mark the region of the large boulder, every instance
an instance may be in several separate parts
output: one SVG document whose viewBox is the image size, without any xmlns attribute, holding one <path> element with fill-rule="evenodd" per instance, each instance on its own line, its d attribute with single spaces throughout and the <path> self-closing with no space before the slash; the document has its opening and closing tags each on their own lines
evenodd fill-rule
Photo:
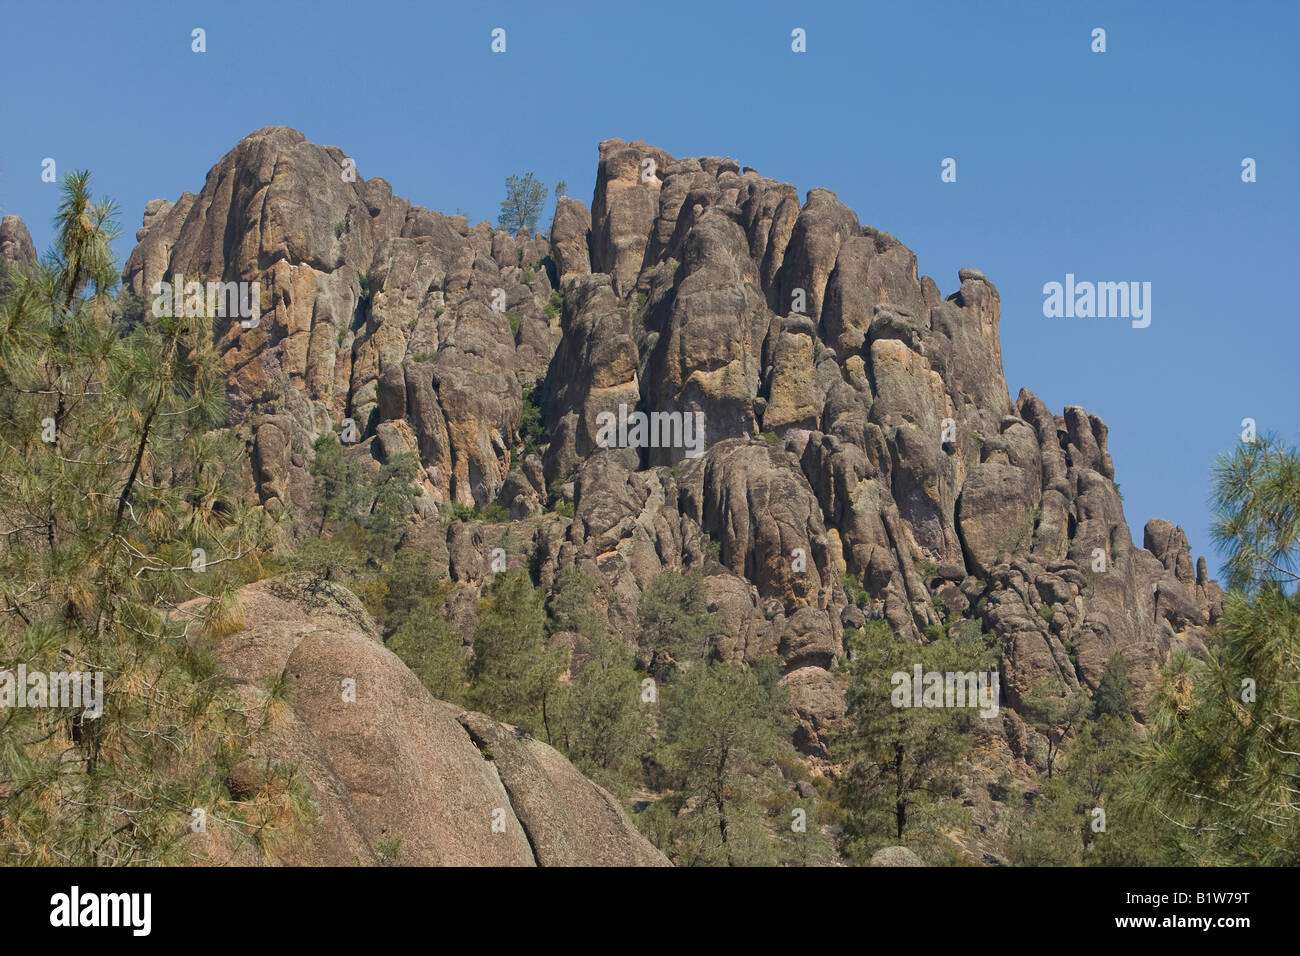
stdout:
<svg viewBox="0 0 1300 956">
<path fill-rule="evenodd" d="M 252 709 L 267 705 L 270 685 L 284 679 L 283 704 L 270 704 L 268 721 L 252 738 L 252 758 L 232 774 L 233 789 L 264 760 L 293 764 L 305 777 L 319 813 L 301 841 L 274 848 L 270 862 L 293 865 L 346 865 L 376 863 L 381 842 L 400 841 L 398 862 L 413 865 L 660 865 L 667 862 L 637 831 L 615 799 L 585 778 L 552 748 L 482 716 L 434 699 L 403 663 L 385 648 L 371 619 L 356 597 L 338 585 L 302 577 L 268 579 L 240 589 L 237 602 L 244 626 L 214 644 L 215 661 Z M 213 839 L 213 853 L 220 856 L 223 844 Z"/>
</svg>

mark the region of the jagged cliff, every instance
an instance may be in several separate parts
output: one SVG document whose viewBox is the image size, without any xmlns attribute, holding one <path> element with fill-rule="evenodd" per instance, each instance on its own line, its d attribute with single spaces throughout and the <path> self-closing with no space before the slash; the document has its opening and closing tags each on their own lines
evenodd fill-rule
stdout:
<svg viewBox="0 0 1300 956">
<path fill-rule="evenodd" d="M 778 656 L 798 719 L 796 743 L 814 765 L 827 760 L 826 731 L 843 713 L 843 688 L 831 669 L 843 651 L 842 628 L 883 616 L 901 639 L 916 639 L 948 617 L 978 619 L 1002 647 L 1006 708 L 988 724 L 969 775 L 967 799 L 990 826 L 998 815 L 982 791 L 1001 773 L 1034 776 L 1029 729 L 1016 710 L 1029 690 L 1095 688 L 1111 655 L 1123 652 L 1142 719 L 1150 680 L 1176 643 L 1197 648 L 1223 599 L 1175 525 L 1153 519 L 1135 549 L 1117 488 L 1103 421 L 1072 405 L 1056 415 L 1026 389 L 1012 401 L 1001 370 L 998 290 L 978 270 L 962 269 L 957 290 L 945 297 L 901 241 L 867 225 L 825 188 L 799 192 L 725 158 L 678 159 L 645 143 L 601 142 L 592 205 L 560 198 L 548 241 L 412 206 L 379 178 L 347 180 L 342 150 L 311 144 L 291 128 L 267 128 L 247 136 L 209 172 L 202 192 L 149 203 L 123 278 L 126 290 L 145 299 L 160 278 L 260 282 L 261 322 L 218 321 L 215 334 L 229 377 L 230 423 L 246 441 L 246 494 L 272 511 L 308 509 L 312 438 L 351 418 L 360 432 L 352 454 L 379 461 L 414 449 L 423 465 L 424 510 L 407 525 L 406 541 L 462 587 L 446 610 L 469 637 L 478 589 L 490 575 L 484 526 L 439 518 L 442 503 L 505 505 L 525 546 L 510 560 L 529 563 L 544 588 L 575 564 L 596 579 L 610 631 L 634 639 L 638 595 L 662 568 L 703 569 L 711 606 L 728 625 L 716 653 L 735 662 Z M 602 414 L 627 411 L 703 413 L 703 455 L 679 447 L 605 448 L 597 441 Z M 536 384 L 546 433 L 540 455 L 522 453 L 523 390 Z M 10 259 L 32 256 L 25 229 L 7 217 L 0 238 Z M 572 519 L 545 510 L 552 487 L 573 500 Z M 844 590 L 846 576 L 870 596 L 857 602 Z M 493 309 L 494 290 L 504 290 L 505 310 Z"/>
</svg>

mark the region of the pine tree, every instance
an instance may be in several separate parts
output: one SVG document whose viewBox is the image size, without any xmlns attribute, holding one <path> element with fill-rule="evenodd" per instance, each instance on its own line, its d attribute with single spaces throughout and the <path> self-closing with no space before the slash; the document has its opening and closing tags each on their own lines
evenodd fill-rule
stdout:
<svg viewBox="0 0 1300 956">
<path fill-rule="evenodd" d="M 312 513 L 315 537 L 309 535 L 298 542 L 288 561 L 290 568 L 306 574 L 309 588 L 321 581 L 337 581 L 354 590 L 372 613 L 384 620 L 391 581 L 387 581 L 389 566 L 383 574 L 375 574 L 381 561 L 391 566 L 394 559 L 407 560 L 396 553 L 399 530 L 404 519 L 415 510 L 415 502 L 422 491 L 414 484 L 419 472 L 418 456 L 408 451 L 378 465 L 363 451 L 344 448 L 333 433 L 325 433 L 314 440 L 311 470 L 314 480 Z M 389 634 L 398 627 L 398 621 L 386 626 Z M 410 600 L 418 601 L 422 595 L 414 595 Z"/>
<path fill-rule="evenodd" d="M 347 521 L 355 521 L 360 513 L 364 497 L 364 474 L 358 462 L 347 454 L 343 446 L 331 432 L 318 436 L 313 445 L 313 459 L 310 471 L 315 480 L 315 500 L 320 515 L 317 534 L 323 534 L 329 529 Z"/>
<path fill-rule="evenodd" d="M 471 686 L 469 697 L 473 706 L 497 719 L 516 726 L 552 744 L 556 742 L 552 722 L 558 711 L 560 690 L 557 681 L 567 662 L 564 648 L 548 645 L 543 593 L 534 587 L 524 570 L 499 573 L 485 591 L 473 635 L 473 658 L 469 668 Z"/>
<path fill-rule="evenodd" d="M 378 618 L 385 635 L 391 635 L 403 626 L 412 616 L 421 617 L 427 613 L 426 602 L 433 601 L 439 604 L 455 589 L 433 566 L 430 553 L 414 547 L 402 547 L 384 567 L 381 576 L 383 584 Z"/>
<path fill-rule="evenodd" d="M 1242 864 L 1276 866 L 1300 864 L 1300 647 L 1300 598 L 1295 591 L 1297 559 L 1300 554 L 1300 454 L 1272 439 L 1261 439 L 1219 459 L 1213 478 L 1218 514 L 1213 535 L 1225 553 L 1230 590 L 1205 660 L 1178 653 L 1158 686 L 1154 701 L 1155 731 L 1137 782 L 1144 804 L 1169 824 L 1166 848 L 1169 862 L 1205 865 Z"/>
<path fill-rule="evenodd" d="M 779 674 L 775 660 L 767 658 L 746 669 L 719 662 L 696 662 L 670 687 L 664 689 L 663 745 L 656 756 L 674 793 L 659 802 L 662 825 L 655 836 L 676 863 L 688 865 L 762 865 L 777 862 L 780 845 L 772 834 L 765 800 L 775 795 L 777 806 L 785 806 L 788 790 L 779 764 L 792 753 L 787 722 L 788 698 L 777 682 Z"/>
<path fill-rule="evenodd" d="M 1132 691 L 1128 679 L 1128 670 L 1127 661 L 1122 652 L 1116 651 L 1108 661 L 1101 678 L 1094 698 L 1095 714 L 1098 718 L 1107 714 L 1126 721 L 1131 720 L 1134 703 Z"/>
<path fill-rule="evenodd" d="M 466 659 L 460 636 L 455 627 L 443 616 L 440 599 L 426 598 L 419 601 L 389 639 L 388 646 L 413 672 L 436 699 L 462 705 L 466 700 Z"/>
<path fill-rule="evenodd" d="M 1056 760 L 1066 740 L 1074 730 L 1084 722 L 1093 709 L 1093 703 L 1084 690 L 1080 689 L 1062 694 L 1055 693 L 1050 689 L 1037 689 L 1023 696 L 1022 717 L 1041 735 L 1045 743 L 1045 767 L 1049 780 L 1053 777 Z"/>
<path fill-rule="evenodd" d="M 587 638 L 582 643 L 581 662 L 564 696 L 559 718 L 561 749 L 580 771 L 614 793 L 625 796 L 637 786 L 642 757 L 650 745 L 650 704 L 641 700 L 641 681 L 635 669 L 633 653 L 619 641 L 605 635 L 601 633 Z"/>
<path fill-rule="evenodd" d="M 605 624 L 593 607 L 595 596 L 595 583 L 589 576 L 573 566 L 567 566 L 557 575 L 552 594 L 548 602 L 549 626 L 549 633 L 574 632 L 588 639 L 605 637 L 606 632 Z"/>
<path fill-rule="evenodd" d="M 530 172 L 521 177 L 513 175 L 506 179 L 506 199 L 501 202 L 501 210 L 498 221 L 498 226 L 515 235 L 521 228 L 526 228 L 530 233 L 534 233 L 547 195 L 547 188 Z"/>
<path fill-rule="evenodd" d="M 394 533 L 400 522 L 413 512 L 419 492 L 414 483 L 419 471 L 419 458 L 414 452 L 406 452 L 394 456 L 388 461 L 381 464 L 367 485 L 367 509 L 361 523 L 374 539 L 372 552 L 392 553 L 395 546 Z"/>
<path fill-rule="evenodd" d="M 708 658 L 715 638 L 726 631 L 719 617 L 707 610 L 704 596 L 703 579 L 700 574 L 665 570 L 658 574 L 642 594 L 638 607 L 640 630 L 639 648 L 647 669 L 657 679 L 669 679 L 677 663 Z"/>
<path fill-rule="evenodd" d="M 54 252 L 31 271 L 10 277 L 0 307 L 0 544 L 0 669 L 44 673 L 102 675 L 102 709 L 70 706 L 4 707 L 0 714 L 0 859 L 7 863 L 114 864 L 168 863 L 184 859 L 194 810 L 204 810 L 208 828 L 237 841 L 250 836 L 267 848 L 289 834 L 310 809 L 301 777 L 288 768 L 264 765 L 259 792 L 234 797 L 224 783 L 270 703 L 248 708 L 216 674 L 205 644 L 232 628 L 232 589 L 257 573 L 257 553 L 270 542 L 265 518 L 239 504 L 238 449 L 223 432 L 225 380 L 212 349 L 207 317 L 125 314 L 138 303 L 114 297 L 119 275 L 109 247 L 114 235 L 111 204 L 92 204 L 87 172 L 65 177 Z"/>
<path fill-rule="evenodd" d="M 926 856 L 939 851 L 939 831 L 967 823 L 952 796 L 962 759 L 970 750 L 979 712 L 973 705 L 963 707 L 895 706 L 896 673 L 910 679 L 918 663 L 924 672 L 987 673 L 996 666 L 996 656 L 980 635 L 952 636 L 945 634 L 924 645 L 896 638 L 885 621 L 876 620 L 849 634 L 845 727 L 832 740 L 835 757 L 847 765 L 840 790 L 845 813 L 843 852 L 855 862 L 864 862 L 876 850 L 891 844 L 909 843 Z"/>
<path fill-rule="evenodd" d="M 1064 771 L 1043 782 L 1042 789 L 1012 822 L 1008 851 L 1011 861 L 1019 865 L 1141 865 L 1154 863 L 1155 834 L 1122 798 L 1135 765 L 1135 737 L 1129 713 L 1120 717 L 1104 714 L 1097 720 L 1082 720 L 1071 737 L 1069 748 L 1064 753 Z"/>
</svg>

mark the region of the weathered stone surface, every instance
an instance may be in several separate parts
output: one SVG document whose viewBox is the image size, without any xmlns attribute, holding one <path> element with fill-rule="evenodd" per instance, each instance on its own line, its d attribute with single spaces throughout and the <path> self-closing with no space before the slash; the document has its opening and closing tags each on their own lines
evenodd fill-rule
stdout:
<svg viewBox="0 0 1300 956">
<path fill-rule="evenodd" d="M 36 251 L 28 229 L 22 219 L 14 215 L 5 215 L 0 221 L 0 257 L 12 266 L 26 267 L 36 263 Z"/>
<path fill-rule="evenodd" d="M 607 275 L 598 274 L 569 279 L 565 284 L 565 301 L 561 319 L 563 338 L 551 364 L 544 390 L 548 434 L 552 437 L 543 460 L 548 482 L 569 477 L 578 464 L 596 451 L 602 413 L 618 416 L 620 405 L 634 414 L 640 402 L 637 349 L 627 309 L 619 305 Z M 613 452 L 626 467 L 637 469 L 641 457 L 637 449 L 621 449 Z"/>
<path fill-rule="evenodd" d="M 523 235 L 513 237 L 419 208 L 393 196 L 385 180 L 346 177 L 342 150 L 310 144 L 295 130 L 273 127 L 250 134 L 213 168 L 201 193 L 149 204 L 123 279 L 127 290 L 145 296 L 159 279 L 246 281 L 260 284 L 260 322 L 250 328 L 228 318 L 216 320 L 217 345 L 229 377 L 232 423 L 250 442 L 248 484 L 262 504 L 280 501 L 302 511 L 310 498 L 310 447 L 315 436 L 351 418 L 365 440 L 385 421 L 409 420 L 435 499 L 486 505 L 500 494 L 518 435 L 521 384 L 543 377 L 559 337 L 541 311 L 552 290 L 542 265 L 550 259 L 549 243 Z M 261 469 L 251 467 L 257 445 L 285 443 L 296 455 L 260 456 Z M 268 421 L 280 435 L 261 438 Z"/>
<path fill-rule="evenodd" d="M 551 236 L 560 282 L 572 275 L 587 275 L 591 273 L 590 253 L 588 244 L 591 227 L 591 215 L 585 204 L 571 198 L 561 198 L 557 202 Z"/>
<path fill-rule="evenodd" d="M 1222 609 L 1222 593 L 1173 523 L 1152 519 L 1134 548 L 1102 420 L 1076 405 L 1055 413 L 1026 389 L 1011 402 L 1001 367 L 999 291 L 979 270 L 961 269 L 947 297 L 897 238 L 867 225 L 825 188 L 800 193 L 723 157 L 676 158 L 644 142 L 601 142 L 592 205 L 560 199 L 548 240 L 410 206 L 378 179 L 347 182 L 338 175 L 342 151 L 308 143 L 294 131 L 275 127 L 249 135 L 211 171 L 201 193 L 149 204 L 124 279 L 138 293 L 166 275 L 260 281 L 263 319 L 255 329 L 217 323 L 234 427 L 246 441 L 249 498 L 301 512 L 311 499 L 310 442 L 351 417 L 362 434 L 351 454 L 380 461 L 409 448 L 419 452 L 426 495 L 404 538 L 461 587 L 446 607 L 468 644 L 486 577 L 484 525 L 461 521 L 444 528 L 434 512 L 444 502 L 506 505 L 525 542 L 510 561 L 529 567 L 546 590 L 571 565 L 594 579 L 594 606 L 612 634 L 634 644 L 639 596 L 663 570 L 703 572 L 709 606 L 725 623 L 713 654 L 740 666 L 774 655 L 790 691 L 797 744 L 814 762 L 828 760 L 827 734 L 843 715 L 843 691 L 830 669 L 842 651 L 842 629 L 884 619 L 900 639 L 917 641 L 946 620 L 978 621 L 1002 646 L 1006 711 L 981 732 L 982 768 L 972 769 L 967 793 L 978 816 L 999 812 L 983 785 L 1004 771 L 1032 782 L 1036 732 L 1015 713 L 1029 692 L 1094 690 L 1116 650 L 1127 658 L 1138 720 L 1145 719 L 1150 683 L 1175 646 L 1197 651 Z M 700 447 L 598 447 L 598 415 L 631 412 L 704 416 Z M 523 461 L 521 390 L 538 382 L 544 433 L 538 455 Z M 530 779 L 558 788 L 549 759 L 520 741 L 518 761 Z M 23 258 L 25 230 L 6 217 L 0 236 L 6 258 Z M 538 816 L 536 826 L 569 847 L 579 845 L 562 820 Z M 374 833 L 358 822 L 347 846 L 362 856 Z M 554 495 L 574 508 L 572 519 L 546 510 Z"/>
<path fill-rule="evenodd" d="M 669 861 L 640 835 L 614 797 L 585 778 L 554 749 L 510 726 L 496 722 L 479 713 L 460 713 L 459 720 L 481 752 L 490 756 L 511 800 L 511 805 L 532 846 L 539 866 L 667 866 Z"/>
<path fill-rule="evenodd" d="M 705 444 L 757 434 L 759 413 L 755 401 L 759 392 L 761 347 L 772 319 L 759 290 L 756 270 L 748 253 L 748 242 L 740 226 L 719 209 L 709 208 L 701 216 L 685 241 L 682 265 L 675 278 L 669 315 L 650 357 L 646 378 L 646 401 L 653 410 L 704 415 Z M 687 448 L 649 448 L 649 464 L 671 464 L 687 456 Z"/>
<path fill-rule="evenodd" d="M 336 585 L 282 577 L 247 586 L 238 593 L 244 627 L 215 643 L 215 660 L 250 705 L 263 705 L 269 684 L 282 674 L 288 679 L 285 705 L 272 708 L 272 720 L 253 738 L 254 757 L 292 762 L 306 776 L 321 813 L 303 841 L 278 848 L 272 863 L 346 865 L 375 863 L 378 841 L 401 839 L 399 862 L 412 865 L 661 865 L 667 862 L 640 836 L 614 798 L 584 778 L 554 750 L 506 726 L 433 699 L 410 671 L 384 647 L 367 612 L 353 595 Z M 354 681 L 355 701 L 344 700 L 343 681 Z M 493 831 L 494 818 L 505 825 Z M 239 788 L 238 767 L 232 785 Z"/>
<path fill-rule="evenodd" d="M 893 846 L 884 848 L 876 852 L 871 858 L 868 865 L 875 867 L 918 867 L 927 865 L 912 851 L 902 846 Z"/>
<path fill-rule="evenodd" d="M 843 718 L 845 711 L 843 687 L 837 678 L 820 666 L 797 667 L 782 677 L 781 684 L 788 690 L 791 704 L 798 722 L 794 742 L 801 751 L 816 756 L 829 757 L 825 744 L 826 734 Z"/>
<path fill-rule="evenodd" d="M 625 297 L 633 287 L 643 264 L 645 253 L 659 208 L 659 192 L 663 183 L 657 171 L 673 162 L 673 157 L 661 150 L 641 142 L 628 143 L 615 139 L 600 143 L 600 157 L 592 210 L 591 258 L 593 271 L 609 273 L 616 296 Z"/>
</svg>

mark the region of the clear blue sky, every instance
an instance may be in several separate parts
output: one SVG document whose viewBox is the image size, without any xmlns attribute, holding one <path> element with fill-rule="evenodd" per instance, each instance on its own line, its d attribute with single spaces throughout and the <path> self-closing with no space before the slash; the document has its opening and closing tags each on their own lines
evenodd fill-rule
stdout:
<svg viewBox="0 0 1300 956">
<path fill-rule="evenodd" d="M 1297 322 L 1290 287 L 1300 253 L 1300 2 L 1037 2 L 651 3 L 290 3 L 7 3 L 0 21 L 0 212 L 22 215 L 41 250 L 49 245 L 57 188 L 40 182 L 41 159 L 93 171 L 95 191 L 120 203 L 125 259 L 147 200 L 201 189 L 206 171 L 246 133 L 266 125 L 290 125 L 355 157 L 362 176 L 385 176 L 398 194 L 431 208 L 494 219 L 506 175 L 529 170 L 589 201 L 600 139 L 642 139 L 678 155 L 727 155 L 800 189 L 828 186 L 869 224 L 899 236 L 948 295 L 964 265 L 983 270 L 1001 291 L 1004 365 L 1011 394 L 1028 385 L 1055 411 L 1076 403 L 1105 418 L 1128 519 L 1139 544 L 1146 518 L 1161 515 L 1185 526 L 1195 553 L 1209 553 L 1208 471 L 1215 455 L 1234 445 L 1243 417 L 1300 443 Z M 1044 319 L 1042 286 L 1069 272 L 1081 279 L 1152 282 L 1152 324 L 1141 331 L 1122 319 Z M 1248 155 L 1258 162 L 1258 183 L 1242 184 L 1239 163 Z M 940 183 L 942 158 L 958 159 L 958 182 Z M 507 29 L 507 53 L 490 53 L 490 30 Z M 807 30 L 808 53 L 789 51 L 793 27 Z M 1107 53 L 1090 52 L 1092 28 L 1107 29 Z M 207 53 L 190 52 L 193 27 L 207 32 Z"/>
</svg>

